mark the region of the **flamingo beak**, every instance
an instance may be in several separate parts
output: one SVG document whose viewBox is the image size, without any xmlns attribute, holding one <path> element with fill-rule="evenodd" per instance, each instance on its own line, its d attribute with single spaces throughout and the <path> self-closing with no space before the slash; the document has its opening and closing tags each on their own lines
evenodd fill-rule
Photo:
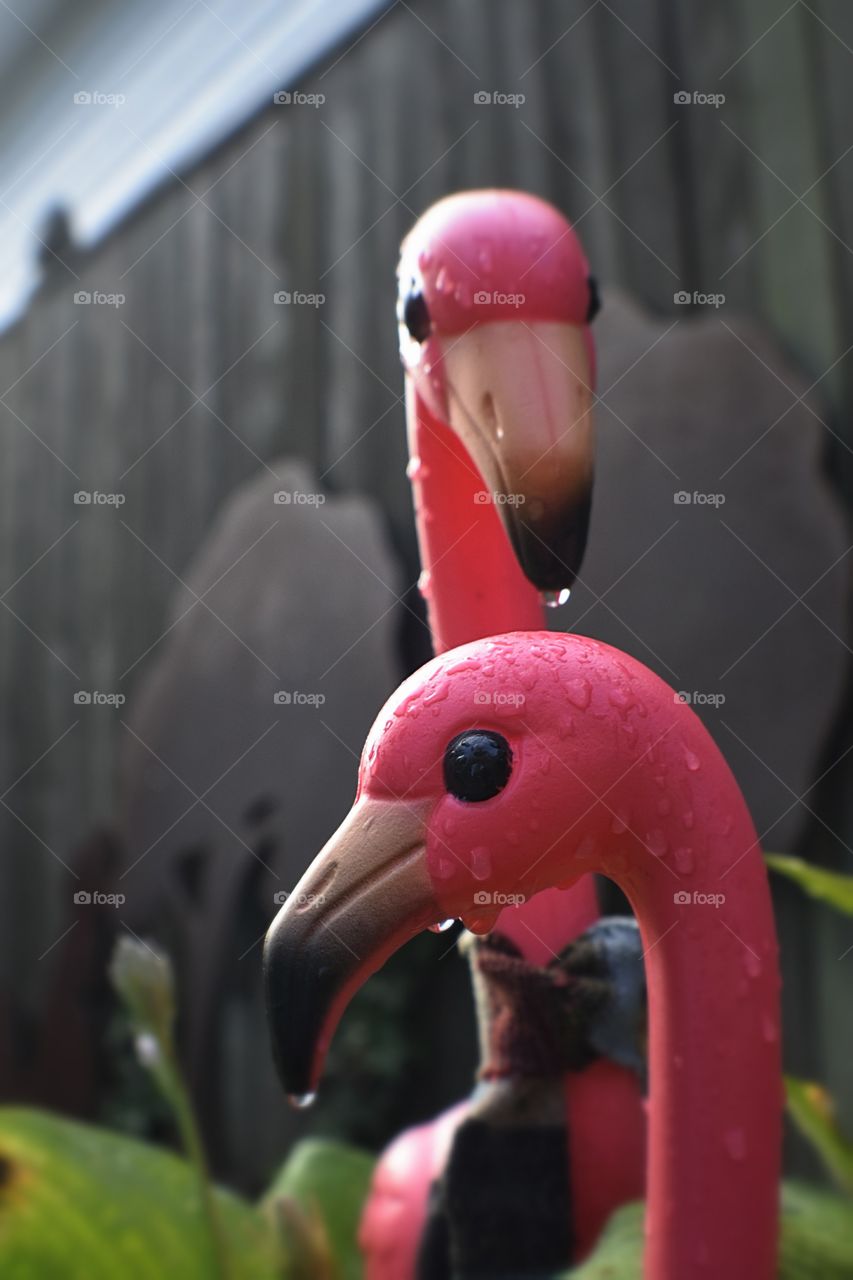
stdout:
<svg viewBox="0 0 853 1280">
<path fill-rule="evenodd" d="M 519 319 L 479 323 L 460 336 L 439 337 L 444 372 L 449 422 L 465 445 L 484 482 L 484 501 L 496 503 L 522 569 L 540 591 L 558 591 L 572 586 L 583 558 L 590 512 L 593 465 L 592 380 L 592 350 L 587 326 L 558 322 L 530 321 Z"/>
<path fill-rule="evenodd" d="M 294 1102 L 307 1101 L 316 1089 L 330 1042 L 342 1013 L 357 990 L 405 942 L 441 917 L 426 863 L 425 846 L 428 803 L 366 798 L 357 801 L 346 820 L 323 848 L 278 913 L 267 934 L 264 947 L 264 979 L 274 1055 L 285 1090 Z"/>
</svg>

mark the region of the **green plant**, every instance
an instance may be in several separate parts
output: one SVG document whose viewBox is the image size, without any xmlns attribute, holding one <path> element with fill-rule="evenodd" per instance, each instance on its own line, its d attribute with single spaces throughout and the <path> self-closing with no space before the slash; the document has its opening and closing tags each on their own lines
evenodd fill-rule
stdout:
<svg viewBox="0 0 853 1280">
<path fill-rule="evenodd" d="M 185 1159 L 138 1140 L 35 1110 L 0 1108 L 0 1275 L 23 1280 L 108 1280 L 125 1275 L 148 1280 L 360 1280 L 361 1264 L 356 1242 L 357 1225 L 373 1166 L 369 1156 L 337 1143 L 314 1141 L 298 1145 L 258 1206 L 213 1185 L 191 1100 L 180 1070 L 174 1044 L 175 988 L 168 961 L 142 942 L 121 939 L 109 968 L 113 982 L 127 1008 L 139 1057 L 169 1105 L 186 1152 Z"/>
</svg>

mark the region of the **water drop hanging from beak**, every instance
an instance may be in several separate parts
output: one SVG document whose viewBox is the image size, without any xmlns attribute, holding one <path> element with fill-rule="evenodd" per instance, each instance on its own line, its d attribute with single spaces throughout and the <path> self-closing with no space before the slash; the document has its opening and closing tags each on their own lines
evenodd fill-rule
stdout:
<svg viewBox="0 0 853 1280">
<path fill-rule="evenodd" d="M 563 606 L 568 602 L 571 592 L 569 588 L 563 588 L 558 590 L 547 590 L 540 593 L 540 598 L 545 608 L 555 608 Z"/>
<path fill-rule="evenodd" d="M 451 929 L 456 922 L 454 918 L 450 918 L 439 922 L 437 922 L 429 926 L 430 931 L 439 934 L 444 933 Z"/>
<path fill-rule="evenodd" d="M 309 1092 L 301 1095 L 288 1095 L 288 1101 L 294 1108 L 302 1110 L 306 1109 L 312 1106 L 316 1099 L 316 1092 Z"/>
</svg>

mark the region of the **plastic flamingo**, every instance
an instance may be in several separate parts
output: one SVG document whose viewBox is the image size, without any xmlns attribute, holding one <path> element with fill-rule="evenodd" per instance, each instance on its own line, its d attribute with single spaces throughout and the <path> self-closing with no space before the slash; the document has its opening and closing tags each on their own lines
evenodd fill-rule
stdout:
<svg viewBox="0 0 853 1280">
<path fill-rule="evenodd" d="M 558 211 L 540 199 L 512 191 L 476 191 L 445 198 L 422 217 L 404 242 L 399 271 L 400 348 L 406 373 L 410 463 L 426 597 L 435 651 L 506 630 L 540 629 L 543 598 L 554 603 L 567 594 L 582 560 L 589 515 L 593 465 L 592 389 L 595 373 L 590 323 L 598 306 L 594 281 L 576 234 Z M 583 1256 L 614 1207 L 643 1193 L 644 1123 L 638 1079 L 631 1071 L 602 1059 L 566 1077 L 565 1110 L 571 1137 L 568 1150 L 573 1213 L 572 1256 Z M 464 1105 L 398 1138 L 379 1163 L 362 1230 L 369 1280 L 401 1280 L 414 1274 L 431 1185 L 443 1169 L 457 1127 L 469 1112 Z M 517 908 L 480 913 L 479 931 L 492 925 L 534 965 L 545 965 L 599 915 L 592 878 L 587 876 L 567 894 L 555 890 Z M 550 1064 L 556 1080 L 564 1074 L 558 1062 Z M 492 1079 L 507 1071 L 491 1064 Z"/>
<path fill-rule="evenodd" d="M 351 995 L 407 938 L 448 916 L 482 928 L 479 892 L 534 895 L 599 871 L 620 885 L 632 903 L 644 940 L 650 1008 L 650 1101 L 645 1273 L 649 1280 L 772 1280 L 776 1264 L 781 1107 L 777 952 L 767 879 L 754 827 L 729 769 L 699 720 L 653 673 L 611 647 L 580 637 L 529 631 L 493 637 L 442 654 L 405 682 L 380 713 L 364 748 L 355 807 L 313 863 L 269 930 L 265 952 L 267 998 L 279 1068 L 288 1093 L 299 1096 L 316 1089 L 328 1043 Z M 483 704 L 483 689 L 526 696 Z"/>
</svg>

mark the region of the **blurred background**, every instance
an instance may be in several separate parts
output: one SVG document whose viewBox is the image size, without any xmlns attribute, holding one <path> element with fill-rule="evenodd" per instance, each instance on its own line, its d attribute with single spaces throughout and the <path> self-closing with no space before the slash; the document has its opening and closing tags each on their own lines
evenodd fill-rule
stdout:
<svg viewBox="0 0 853 1280">
<path fill-rule="evenodd" d="M 104 972 L 119 935 L 155 938 L 173 957 L 180 983 L 180 1048 L 217 1175 L 257 1191 L 297 1135 L 326 1132 L 373 1147 L 467 1093 L 477 1057 L 467 974 L 452 935 L 419 938 L 364 990 L 343 1023 L 322 1098 L 309 1117 L 289 1112 L 271 1068 L 260 991 L 261 940 L 273 912 L 351 805 L 361 741 L 383 699 L 430 651 L 420 599 L 395 320 L 395 269 L 400 238 L 433 200 L 464 187 L 518 186 L 554 201 L 576 224 L 605 297 L 597 333 L 599 470 L 588 556 L 577 590 L 550 623 L 618 643 L 690 696 L 737 774 L 766 848 L 852 871 L 849 577 L 853 436 L 853 14 L 841 0 L 633 0 L 394 0 L 209 0 L 13 0 L 0 6 L 0 921 L 0 1095 L 169 1140 L 169 1122 L 129 1051 Z M 826 1084 L 853 1125 L 852 927 L 791 887 L 775 884 L 785 980 L 786 1067 Z"/>
</svg>

